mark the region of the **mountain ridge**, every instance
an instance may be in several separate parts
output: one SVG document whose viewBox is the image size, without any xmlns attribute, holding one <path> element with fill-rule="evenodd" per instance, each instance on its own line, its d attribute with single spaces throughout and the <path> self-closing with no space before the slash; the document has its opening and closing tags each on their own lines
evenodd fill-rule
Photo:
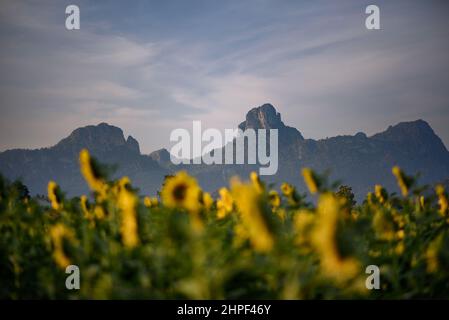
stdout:
<svg viewBox="0 0 449 320">
<path fill-rule="evenodd" d="M 274 176 L 265 176 L 263 179 L 270 183 L 291 182 L 302 192 L 306 189 L 299 176 L 300 167 L 306 166 L 321 172 L 330 169 L 332 173 L 330 179 L 340 179 L 343 183 L 351 185 L 360 198 L 376 183 L 380 183 L 390 188 L 396 187 L 390 171 L 393 165 L 399 165 L 410 174 L 421 173 L 424 182 L 429 183 L 449 178 L 449 153 L 444 144 L 427 122 L 421 119 L 402 122 L 390 126 L 384 131 L 368 136 L 361 131 L 353 135 L 342 135 L 315 140 L 303 137 L 298 129 L 285 125 L 279 112 L 270 104 L 265 104 L 259 107 L 253 108 L 246 114 L 245 120 L 237 126 L 242 130 L 251 129 L 279 129 L 279 172 Z M 138 141 L 131 136 L 125 137 L 121 128 L 103 122 L 96 125 L 89 125 L 75 129 L 67 137 L 50 147 L 31 150 L 27 149 L 13 149 L 0 152 L 0 172 L 10 179 L 22 178 L 33 194 L 45 193 L 47 180 L 56 180 L 71 196 L 89 192 L 79 173 L 77 156 L 82 148 L 86 148 L 101 162 L 119 165 L 115 176 L 126 175 L 145 193 L 155 194 L 166 175 L 182 169 L 197 177 L 206 190 L 213 191 L 228 183 L 230 177 L 237 174 L 245 178 L 253 170 L 257 170 L 258 165 L 186 165 L 176 166 L 171 163 L 169 150 L 163 148 L 147 154 L 141 153 Z"/>
</svg>

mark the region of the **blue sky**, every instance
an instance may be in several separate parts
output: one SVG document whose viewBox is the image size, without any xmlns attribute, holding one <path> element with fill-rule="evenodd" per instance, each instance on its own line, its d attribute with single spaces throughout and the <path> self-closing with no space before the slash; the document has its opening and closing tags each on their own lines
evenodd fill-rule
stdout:
<svg viewBox="0 0 449 320">
<path fill-rule="evenodd" d="M 315 139 L 361 131 L 371 134 L 384 130 L 391 124 L 421 118 L 428 122 L 449 147 L 449 4 L 445 1 L 267 1 L 73 1 L 27 1 L 5 0 L 0 7 L 0 149 L 50 147 L 78 127 L 104 121 L 120 127 L 139 141 L 143 152 L 147 153 L 169 145 L 170 130 L 177 128 L 191 128 L 193 120 L 203 120 L 203 127 L 234 128 L 242 121 L 250 108 L 270 102 L 278 109 L 286 123 L 299 129 L 305 137 Z M 76 3 L 81 9 L 81 31 L 65 30 L 65 6 Z M 381 31 L 365 30 L 365 9 L 368 4 L 377 4 L 381 11 Z"/>
</svg>

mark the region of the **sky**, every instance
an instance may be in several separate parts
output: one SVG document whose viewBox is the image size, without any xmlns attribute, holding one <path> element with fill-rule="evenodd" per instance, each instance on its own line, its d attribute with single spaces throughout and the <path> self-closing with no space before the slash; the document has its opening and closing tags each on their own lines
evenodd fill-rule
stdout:
<svg viewBox="0 0 449 320">
<path fill-rule="evenodd" d="M 371 135 L 399 122 L 420 119 L 426 120 L 449 148 L 449 1 L 376 0 L 314 1 L 282 0 L 212 1 L 185 0 L 175 1 L 88 1 L 80 0 L 62 1 L 44 0 L 38 1 L 2 0 L 0 7 L 0 151 L 15 148 L 36 148 L 52 146 L 78 127 L 105 122 L 119 127 L 139 141 L 142 153 L 148 153 L 169 145 L 170 132 L 178 127 L 191 130 L 194 119 L 202 121 L 203 128 L 236 128 L 251 108 L 267 103 L 273 103 L 287 125 L 295 127 L 307 138 L 319 139 L 344 134 L 355 134 L 361 131 Z M 74 3 L 80 7 L 81 30 L 68 31 L 65 27 L 65 7 Z M 366 30 L 365 25 L 365 8 L 370 4 L 379 5 L 381 30 Z"/>
</svg>

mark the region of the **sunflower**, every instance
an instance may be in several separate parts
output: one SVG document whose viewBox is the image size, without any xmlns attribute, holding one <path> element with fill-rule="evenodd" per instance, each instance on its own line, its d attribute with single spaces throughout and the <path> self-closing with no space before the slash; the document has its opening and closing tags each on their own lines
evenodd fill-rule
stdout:
<svg viewBox="0 0 449 320">
<path fill-rule="evenodd" d="M 79 160 L 80 162 L 81 172 L 86 181 L 91 189 L 99 193 L 101 197 L 105 197 L 107 185 L 103 179 L 102 179 L 98 169 L 95 164 L 90 155 L 87 149 L 83 149 L 80 153 Z"/>
<path fill-rule="evenodd" d="M 260 207 L 260 195 L 253 184 L 244 184 L 238 181 L 232 181 L 232 194 L 240 213 L 241 222 L 248 235 L 250 241 L 254 249 L 259 252 L 267 252 L 271 250 L 274 244 L 274 240 L 272 235 L 268 228 L 267 222 Z"/>
<path fill-rule="evenodd" d="M 311 237 L 314 245 L 320 257 L 321 267 L 325 275 L 326 275 L 334 279 L 340 283 L 353 278 L 358 274 L 360 265 L 356 259 L 351 257 L 343 257 L 339 249 L 337 240 L 338 238 L 338 226 L 340 211 L 340 203 L 336 197 L 331 194 L 323 194 L 319 199 L 317 211 L 317 221 Z"/>
<path fill-rule="evenodd" d="M 48 182 L 48 197 L 51 203 L 52 208 L 56 210 L 62 209 L 63 204 L 62 203 L 62 195 L 60 189 L 57 184 L 53 181 Z"/>
<path fill-rule="evenodd" d="M 438 184 L 435 188 L 436 193 L 438 197 L 439 210 L 439 214 L 440 212 L 441 216 L 445 216 L 449 207 L 449 203 L 448 199 L 445 194 L 444 189 L 444 187 L 440 184 Z"/>
<path fill-rule="evenodd" d="M 207 211 L 211 208 L 214 202 L 214 200 L 210 194 L 211 193 L 205 192 L 203 192 L 202 195 L 202 203 L 204 207 Z"/>
<path fill-rule="evenodd" d="M 94 209 L 94 213 L 96 218 L 100 220 L 106 217 L 106 215 L 105 211 L 101 205 L 96 205 Z"/>
<path fill-rule="evenodd" d="M 294 192 L 294 187 L 291 185 L 287 183 L 282 183 L 281 186 L 281 190 L 283 194 L 287 197 L 290 197 Z"/>
<path fill-rule="evenodd" d="M 400 189 L 403 196 L 405 197 L 408 195 L 410 184 L 411 184 L 409 180 L 398 166 L 394 166 L 392 169 L 392 172 L 395 177 L 396 177 L 398 185 Z"/>
<path fill-rule="evenodd" d="M 123 243 L 125 247 L 132 248 L 136 246 L 139 242 L 138 233 L 136 206 L 138 201 L 136 197 L 128 188 L 130 182 L 128 178 L 126 176 L 120 180 L 119 185 L 118 206 L 121 210 L 121 224 L 120 229 Z"/>
<path fill-rule="evenodd" d="M 87 220 L 91 220 L 93 219 L 93 215 L 90 213 L 89 208 L 89 203 L 87 197 L 88 196 L 82 195 L 80 199 L 80 202 L 81 206 L 84 216 Z"/>
<path fill-rule="evenodd" d="M 310 168 L 303 168 L 301 172 L 304 179 L 305 183 L 311 194 L 314 194 L 318 192 L 318 183 L 315 175 L 313 172 Z"/>
<path fill-rule="evenodd" d="M 179 171 L 175 176 L 167 178 L 161 192 L 161 197 L 164 205 L 170 208 L 183 208 L 191 212 L 197 212 L 200 208 L 200 202 L 201 190 L 197 183 L 196 179 L 190 176 L 184 171 Z"/>
<path fill-rule="evenodd" d="M 158 206 L 159 202 L 157 197 L 150 197 L 146 196 L 145 198 L 144 196 L 144 204 L 147 208 L 156 207 Z"/>
<path fill-rule="evenodd" d="M 262 194 L 264 191 L 264 186 L 256 172 L 255 173 L 254 171 L 250 173 L 250 178 L 254 186 L 258 193 Z"/>
<path fill-rule="evenodd" d="M 380 185 L 376 184 L 375 187 L 375 193 L 374 193 L 379 202 L 382 204 L 386 201 L 387 195 L 387 194 L 384 188 Z"/>
<path fill-rule="evenodd" d="M 86 196 L 84 195 L 82 195 L 80 199 L 80 202 L 81 208 L 83 212 L 85 218 L 88 219 L 89 219 L 90 215 L 88 208 L 88 201 Z"/>
<path fill-rule="evenodd" d="M 278 192 L 274 190 L 270 190 L 268 195 L 269 199 L 269 202 L 273 208 L 274 209 L 279 208 L 281 204 L 281 200 L 279 195 Z"/>
<path fill-rule="evenodd" d="M 65 269 L 68 265 L 72 264 L 70 260 L 67 256 L 64 251 L 64 239 L 68 240 L 72 243 L 76 242 L 75 236 L 73 231 L 61 223 L 52 226 L 49 233 L 54 247 L 53 257 L 56 263 L 61 269 Z"/>
<path fill-rule="evenodd" d="M 217 200 L 217 217 L 218 219 L 222 219 L 226 217 L 233 209 L 233 199 L 231 194 L 228 189 L 227 189 L 223 187 L 219 191 L 220 199 Z"/>
<path fill-rule="evenodd" d="M 372 192 L 368 192 L 366 196 L 366 200 L 369 205 L 373 205 L 374 201 L 374 196 Z"/>
</svg>

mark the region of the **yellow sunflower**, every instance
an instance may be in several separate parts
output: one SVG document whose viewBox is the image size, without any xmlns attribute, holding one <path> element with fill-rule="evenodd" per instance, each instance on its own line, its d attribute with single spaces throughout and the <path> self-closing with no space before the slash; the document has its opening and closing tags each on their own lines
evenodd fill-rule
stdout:
<svg viewBox="0 0 449 320">
<path fill-rule="evenodd" d="M 408 195 L 409 190 L 409 186 L 406 180 L 407 180 L 404 174 L 401 169 L 397 166 L 395 166 L 392 168 L 392 172 L 395 177 L 396 177 L 398 185 L 401 190 L 402 195 L 405 197 Z"/>
<path fill-rule="evenodd" d="M 80 153 L 79 159 L 80 163 L 81 171 L 82 174 L 89 186 L 92 190 L 98 192 L 100 196 L 105 197 L 106 193 L 107 184 L 105 182 L 101 177 L 97 169 L 96 169 L 88 151 L 89 150 L 83 149 Z"/>
<path fill-rule="evenodd" d="M 274 239 L 268 227 L 267 222 L 260 207 L 260 195 L 253 184 L 244 184 L 235 180 L 231 181 L 232 185 L 232 194 L 240 213 L 241 222 L 245 230 L 247 231 L 249 239 L 255 251 L 262 252 L 267 252 L 271 250 L 274 245 Z"/>
<path fill-rule="evenodd" d="M 162 201 L 164 205 L 170 208 L 183 208 L 191 212 L 197 212 L 200 207 L 200 202 L 201 190 L 197 183 L 196 179 L 190 176 L 184 171 L 179 171 L 175 176 L 167 178 L 165 183 L 162 188 L 161 195 Z"/>
<path fill-rule="evenodd" d="M 438 197 L 439 211 L 439 212 L 441 216 L 445 216 L 449 207 L 449 203 L 448 199 L 445 194 L 444 187 L 440 184 L 438 184 L 435 188 L 436 193 Z"/>
<path fill-rule="evenodd" d="M 202 203 L 204 207 L 206 210 L 210 210 L 214 202 L 214 200 L 210 194 L 211 193 L 205 192 L 203 192 L 202 195 Z"/>
<path fill-rule="evenodd" d="M 66 239 L 72 243 L 72 244 L 76 243 L 76 240 L 74 232 L 63 224 L 59 223 L 52 226 L 49 233 L 54 247 L 53 257 L 56 263 L 61 269 L 65 269 L 69 265 L 72 263 L 65 253 L 64 250 L 64 239 Z"/>
<path fill-rule="evenodd" d="M 350 279 L 354 277 L 358 274 L 360 266 L 359 262 L 354 257 L 342 257 L 338 247 L 337 238 L 338 234 L 338 223 L 340 214 L 340 203 L 336 197 L 331 194 L 322 194 L 319 200 L 317 211 L 317 221 L 312 234 L 312 241 L 320 257 L 321 267 L 324 274 L 329 277 L 340 283 Z"/>
<path fill-rule="evenodd" d="M 279 195 L 277 191 L 273 190 L 270 190 L 269 193 L 268 198 L 269 196 L 269 202 L 273 208 L 274 209 L 279 208 L 281 204 L 281 200 Z"/>
<path fill-rule="evenodd" d="M 220 199 L 217 200 L 217 217 L 218 219 L 222 219 L 226 217 L 233 209 L 233 199 L 231 194 L 228 189 L 227 189 L 223 187 L 219 191 Z"/>
<path fill-rule="evenodd" d="M 287 197 L 290 197 L 294 192 L 294 187 L 291 185 L 287 183 L 282 183 L 281 188 L 282 193 Z"/>
<path fill-rule="evenodd" d="M 314 194 L 318 192 L 318 185 L 317 180 L 313 172 L 310 168 L 303 168 L 301 172 L 304 179 L 305 183 L 311 194 Z"/>
<path fill-rule="evenodd" d="M 259 177 L 256 172 L 254 172 L 254 171 L 250 173 L 250 178 L 254 186 L 258 193 L 263 193 L 264 191 L 264 187 Z"/>
<path fill-rule="evenodd" d="M 380 185 L 376 184 L 375 187 L 375 195 L 379 202 L 382 204 L 386 201 L 386 192 L 384 188 Z"/>
<path fill-rule="evenodd" d="M 121 224 L 120 229 L 123 243 L 125 247 L 132 248 L 138 245 L 139 241 L 138 232 L 137 216 L 136 207 L 138 202 L 137 198 L 132 192 L 128 190 L 128 186 L 130 182 L 129 178 L 125 177 L 120 180 L 119 185 L 118 206 L 121 210 Z"/>
<path fill-rule="evenodd" d="M 148 208 L 157 207 L 159 205 L 159 201 L 157 197 L 151 197 L 145 196 L 144 199 L 144 205 Z"/>
<path fill-rule="evenodd" d="M 54 181 L 50 181 L 48 184 L 48 197 L 51 203 L 52 208 L 56 210 L 62 209 L 63 203 L 62 205 L 61 192 L 58 186 Z"/>
</svg>

